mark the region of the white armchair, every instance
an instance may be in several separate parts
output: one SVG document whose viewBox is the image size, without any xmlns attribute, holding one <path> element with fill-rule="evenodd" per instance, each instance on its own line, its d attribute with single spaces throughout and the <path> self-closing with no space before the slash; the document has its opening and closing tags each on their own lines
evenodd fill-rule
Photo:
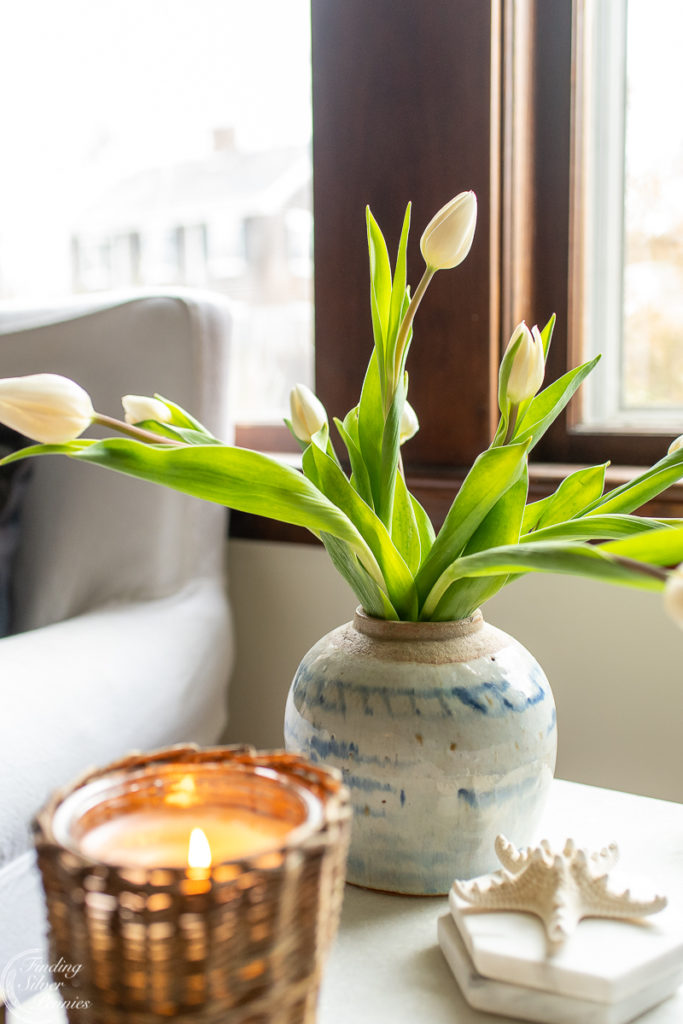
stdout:
<svg viewBox="0 0 683 1024">
<path fill-rule="evenodd" d="M 0 968 L 14 953 L 43 945 L 45 927 L 29 829 L 33 814 L 52 790 L 93 764 L 102 764 L 132 749 L 152 748 L 180 741 L 215 742 L 225 728 L 232 639 L 223 567 L 226 532 L 226 510 L 154 485 L 52 456 L 35 460 L 21 512 L 21 537 L 14 570 L 14 635 L 0 640 Z M 219 436 L 226 436 L 227 355 L 230 321 L 226 305 L 214 297 L 178 293 L 143 295 L 34 313 L 0 310 L 0 377 L 43 371 L 61 373 L 78 381 L 90 394 L 97 411 L 120 416 L 120 395 L 161 393 L 187 408 Z"/>
</svg>

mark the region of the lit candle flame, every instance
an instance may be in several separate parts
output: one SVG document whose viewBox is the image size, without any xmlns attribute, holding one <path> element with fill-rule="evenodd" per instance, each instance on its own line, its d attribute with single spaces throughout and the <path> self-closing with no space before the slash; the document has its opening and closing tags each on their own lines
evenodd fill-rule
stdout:
<svg viewBox="0 0 683 1024">
<path fill-rule="evenodd" d="M 200 828 L 193 828 L 189 839 L 188 856 L 188 866 L 191 868 L 210 868 L 212 859 L 210 845 L 204 831 Z"/>
</svg>

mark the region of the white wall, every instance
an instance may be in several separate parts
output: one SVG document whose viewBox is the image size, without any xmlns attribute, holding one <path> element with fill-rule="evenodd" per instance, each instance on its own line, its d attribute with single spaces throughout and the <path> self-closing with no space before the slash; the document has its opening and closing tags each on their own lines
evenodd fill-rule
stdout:
<svg viewBox="0 0 683 1024">
<path fill-rule="evenodd" d="M 559 744 L 557 775 L 564 778 L 683 802 L 683 636 L 664 615 L 659 595 L 571 578 L 534 574 L 506 588 L 483 609 L 489 621 L 517 637 L 534 653 L 550 680 L 558 708 Z M 262 747 L 281 747 L 284 706 L 289 685 L 301 657 L 321 635 L 353 616 L 355 597 L 332 567 L 324 550 L 313 546 L 233 540 L 229 547 L 229 580 L 235 615 L 237 659 L 231 690 L 228 742 L 250 742 Z"/>
</svg>

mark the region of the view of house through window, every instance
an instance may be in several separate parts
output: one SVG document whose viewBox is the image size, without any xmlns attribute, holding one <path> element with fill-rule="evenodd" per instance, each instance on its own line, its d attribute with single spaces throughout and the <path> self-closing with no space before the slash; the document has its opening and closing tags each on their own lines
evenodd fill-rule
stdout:
<svg viewBox="0 0 683 1024">
<path fill-rule="evenodd" d="M 607 0 L 603 3 L 583 3 L 584 20 L 580 40 L 583 93 L 576 122 L 582 140 L 576 200 L 580 266 L 575 312 L 580 319 L 587 355 L 601 350 L 604 362 L 591 383 L 590 399 L 585 411 L 587 422 L 634 428 L 679 424 L 683 405 L 683 364 L 680 357 L 683 334 L 683 136 L 676 100 L 683 92 L 683 7 L 678 0 Z"/>
<path fill-rule="evenodd" d="M 181 285 L 214 289 L 234 300 L 236 315 L 233 380 L 235 415 L 240 422 L 279 420 L 286 409 L 289 389 L 296 381 L 310 382 L 313 376 L 310 49 L 310 12 L 307 0 L 131 0 L 104 5 L 85 0 L 26 0 L 5 11 L 0 86 L 4 100 L 0 114 L 4 155 L 0 167 L 0 298 L 26 306 L 49 302 L 66 294 Z"/>
</svg>

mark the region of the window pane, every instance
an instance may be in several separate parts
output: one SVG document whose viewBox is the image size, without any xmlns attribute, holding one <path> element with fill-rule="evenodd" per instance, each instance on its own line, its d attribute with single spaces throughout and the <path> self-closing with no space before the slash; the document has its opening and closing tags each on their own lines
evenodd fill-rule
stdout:
<svg viewBox="0 0 683 1024">
<path fill-rule="evenodd" d="M 628 7 L 624 307 L 624 402 L 626 407 L 653 406 L 683 406 L 683 365 L 681 358 L 683 311 L 683 130 L 676 109 L 683 90 L 683 8 L 678 0 L 630 0 Z"/>
<path fill-rule="evenodd" d="M 584 6 L 581 76 L 583 91 L 577 124 L 583 136 L 578 147 L 577 240 L 582 241 L 574 311 L 581 320 L 587 354 L 603 351 L 604 360 L 591 383 L 585 417 L 588 422 L 640 429 L 674 423 L 683 409 L 683 368 L 680 357 L 683 287 L 683 134 L 675 100 L 683 93 L 683 7 L 678 0 L 609 0 Z"/>
<path fill-rule="evenodd" d="M 0 89 L 6 100 L 0 113 L 4 157 L 0 165 L 0 298 L 26 304 L 47 302 L 65 294 L 159 285 L 204 287 L 220 291 L 237 302 L 233 406 L 240 421 L 280 418 L 287 406 L 288 389 L 295 380 L 312 380 L 312 227 L 310 131 L 310 10 L 305 0 L 120 0 L 113 6 L 85 0 L 24 0 L 4 11 Z"/>
</svg>

